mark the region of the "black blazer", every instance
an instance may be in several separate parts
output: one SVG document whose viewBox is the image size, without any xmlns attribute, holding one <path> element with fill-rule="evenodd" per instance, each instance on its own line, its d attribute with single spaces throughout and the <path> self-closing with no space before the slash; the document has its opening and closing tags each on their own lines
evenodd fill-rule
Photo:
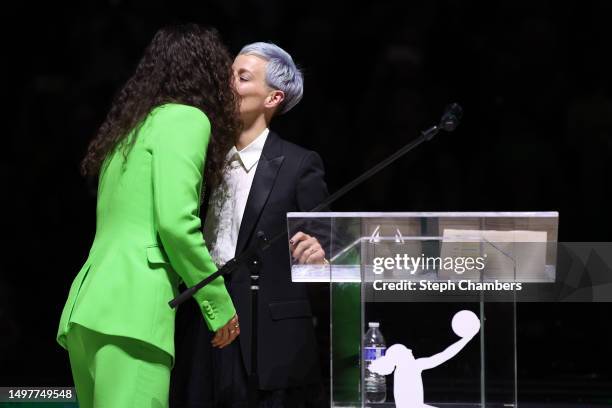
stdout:
<svg viewBox="0 0 612 408">
<path fill-rule="evenodd" d="M 318 376 L 318 363 L 311 309 L 305 285 L 291 282 L 290 255 L 287 240 L 279 240 L 261 254 L 262 268 L 259 273 L 258 318 L 258 372 L 260 389 L 273 389 L 302 385 L 316 380 Z M 239 254 L 251 244 L 258 231 L 262 231 L 270 238 L 280 232 L 287 231 L 286 212 L 299 211 L 309 211 L 324 200 L 328 194 L 324 176 L 323 163 L 318 154 L 285 141 L 273 132 L 269 132 L 249 194 L 239 233 L 236 254 Z M 249 317 L 251 313 L 250 270 L 243 268 L 228 280 L 228 287 L 236 308 L 241 323 L 241 333 L 239 339 L 247 373 L 251 368 L 251 323 Z"/>
<path fill-rule="evenodd" d="M 290 257 L 288 241 L 282 238 L 261 254 L 262 267 L 259 271 L 258 318 L 257 336 L 258 350 L 257 369 L 260 389 L 277 389 L 303 385 L 319 381 L 319 364 L 310 303 L 306 284 L 291 282 Z M 258 231 L 264 232 L 268 238 L 287 231 L 287 212 L 298 211 L 309 211 L 322 202 L 328 195 L 322 160 L 318 154 L 281 139 L 278 135 L 270 130 L 261 155 L 247 201 L 238 237 L 236 255 L 242 253 L 254 240 Z M 245 265 L 225 280 L 240 320 L 241 333 L 237 340 L 240 344 L 245 371 L 251 373 L 251 294 L 250 265 Z M 191 356 L 203 356 L 210 347 L 209 340 L 200 339 L 195 347 L 203 349 L 189 350 Z M 177 359 L 182 351 L 177 349 Z M 205 321 L 198 319 L 203 327 Z M 179 326 L 181 316 L 176 319 Z M 182 341 L 176 341 L 179 348 Z M 204 362 L 198 357 L 196 361 Z"/>
</svg>

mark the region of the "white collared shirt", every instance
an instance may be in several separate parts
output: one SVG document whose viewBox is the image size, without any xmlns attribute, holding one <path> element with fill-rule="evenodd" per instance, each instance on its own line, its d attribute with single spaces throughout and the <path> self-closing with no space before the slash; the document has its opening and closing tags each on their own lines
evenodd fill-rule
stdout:
<svg viewBox="0 0 612 408">
<path fill-rule="evenodd" d="M 243 149 L 238 151 L 235 146 L 229 151 L 226 157 L 226 166 L 221 184 L 212 192 L 207 213 L 204 224 L 204 237 L 213 260 L 218 267 L 223 266 L 226 262 L 235 257 L 235 253 L 241 224 L 250 190 L 269 130 L 267 127 L 259 136 Z"/>
</svg>

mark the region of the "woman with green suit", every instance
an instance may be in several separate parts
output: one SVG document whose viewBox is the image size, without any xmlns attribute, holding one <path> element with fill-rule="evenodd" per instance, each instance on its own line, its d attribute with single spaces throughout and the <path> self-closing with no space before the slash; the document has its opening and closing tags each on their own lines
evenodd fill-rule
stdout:
<svg viewBox="0 0 612 408">
<path fill-rule="evenodd" d="M 233 143 L 238 130 L 236 114 L 237 101 L 232 87 L 231 59 L 215 33 L 191 24 L 161 29 L 156 34 L 132 76 L 116 97 L 109 113 L 89 147 L 82 168 L 84 174 L 99 177 L 96 216 L 96 235 L 86 262 L 74 280 L 61 316 L 56 340 L 68 351 L 78 399 L 81 407 L 117 408 L 164 407 L 168 405 L 169 379 L 174 357 L 174 311 L 167 302 L 178 294 L 177 287 L 182 280 L 189 287 L 217 270 L 203 241 L 199 211 L 203 181 L 215 185 L 220 178 L 225 155 Z M 223 347 L 231 343 L 239 333 L 237 315 L 221 277 L 194 295 L 209 329 L 216 332 L 212 345 Z"/>
</svg>

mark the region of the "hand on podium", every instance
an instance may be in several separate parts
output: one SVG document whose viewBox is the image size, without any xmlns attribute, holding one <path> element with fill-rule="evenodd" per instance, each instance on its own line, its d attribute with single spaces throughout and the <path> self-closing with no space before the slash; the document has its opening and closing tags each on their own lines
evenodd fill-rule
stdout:
<svg viewBox="0 0 612 408">
<path fill-rule="evenodd" d="M 318 240 L 314 237 L 300 231 L 293 236 L 289 242 L 290 244 L 290 248 L 294 262 L 301 264 L 326 264 L 325 252 Z"/>
</svg>

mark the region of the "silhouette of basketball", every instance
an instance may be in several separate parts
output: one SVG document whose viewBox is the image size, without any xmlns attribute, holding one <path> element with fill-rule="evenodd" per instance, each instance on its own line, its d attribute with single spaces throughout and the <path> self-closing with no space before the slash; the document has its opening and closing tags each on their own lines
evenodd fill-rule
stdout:
<svg viewBox="0 0 612 408">
<path fill-rule="evenodd" d="M 480 321 L 476 314 L 471 311 L 467 310 L 463 310 L 456 313 L 453 318 L 451 325 L 454 332 L 456 334 L 460 337 L 470 337 L 475 335 L 480 329 Z"/>
</svg>

